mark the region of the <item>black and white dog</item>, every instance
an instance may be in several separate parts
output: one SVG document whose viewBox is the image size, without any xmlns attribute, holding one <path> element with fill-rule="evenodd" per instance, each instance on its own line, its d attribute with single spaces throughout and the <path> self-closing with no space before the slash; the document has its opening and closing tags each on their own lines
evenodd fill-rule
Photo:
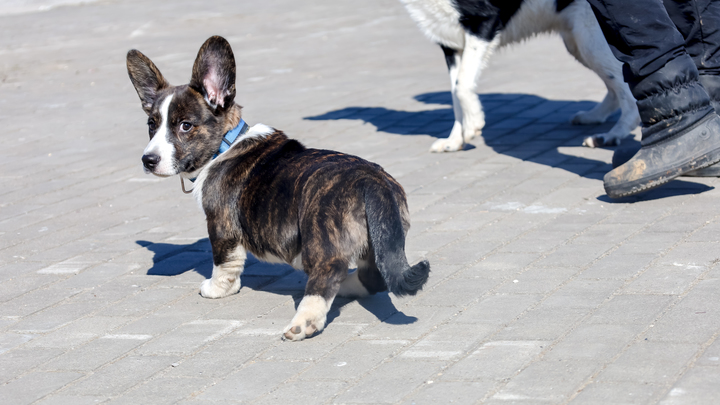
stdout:
<svg viewBox="0 0 720 405">
<path fill-rule="evenodd" d="M 432 152 L 447 152 L 461 150 L 466 142 L 479 135 L 485 123 L 484 113 L 475 91 L 478 78 L 489 57 L 495 48 L 528 38 L 538 33 L 554 31 L 559 32 L 568 51 L 581 63 L 595 72 L 604 82 L 608 90 L 604 100 L 590 111 L 577 113 L 572 119 L 572 124 L 598 124 L 604 122 L 616 109 L 621 108 L 621 117 L 609 132 L 595 135 L 585 139 L 583 144 L 592 147 L 619 144 L 640 122 L 636 104 L 627 84 L 623 82 L 621 64 L 612 54 L 589 4 L 584 0 L 401 0 L 422 31 L 432 40 L 438 43 L 444 52 L 450 75 L 455 122 L 448 138 L 437 140 L 431 147 Z"/>
<path fill-rule="evenodd" d="M 430 269 L 427 260 L 410 267 L 404 252 L 405 237 L 410 224 L 405 194 L 401 186 L 379 166 L 354 156 L 326 150 L 309 149 L 277 130 L 264 125 L 247 126 L 241 118 L 241 107 L 235 103 L 235 61 L 231 47 L 225 39 L 216 36 L 208 39 L 198 52 L 189 85 L 170 86 L 152 61 L 135 49 L 127 54 L 128 73 L 147 115 L 150 139 L 142 158 L 146 171 L 161 176 L 179 175 L 194 182 L 193 192 L 206 216 L 214 264 L 211 278 L 201 283 L 200 292 L 203 297 L 218 298 L 237 293 L 240 288 L 240 277 L 248 251 L 267 262 L 286 262 L 309 274 L 305 294 L 283 335 L 286 340 L 301 340 L 323 330 L 328 311 L 336 295 L 362 296 L 388 290 L 397 295 L 415 294 L 427 281 Z M 356 263 L 358 270 L 348 275 L 349 265 Z"/>
</svg>

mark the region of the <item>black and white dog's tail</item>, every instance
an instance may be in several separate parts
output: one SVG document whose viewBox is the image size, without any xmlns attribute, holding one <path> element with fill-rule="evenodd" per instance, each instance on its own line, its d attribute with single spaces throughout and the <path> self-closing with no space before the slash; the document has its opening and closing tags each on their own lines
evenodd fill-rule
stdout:
<svg viewBox="0 0 720 405">
<path fill-rule="evenodd" d="M 414 295 L 421 289 L 428 279 L 431 267 L 426 259 L 412 266 L 409 265 L 405 252 L 405 232 L 398 203 L 392 193 L 388 188 L 375 183 L 367 186 L 365 193 L 365 208 L 370 242 L 373 250 L 376 264 L 390 292 L 399 296 Z"/>
</svg>

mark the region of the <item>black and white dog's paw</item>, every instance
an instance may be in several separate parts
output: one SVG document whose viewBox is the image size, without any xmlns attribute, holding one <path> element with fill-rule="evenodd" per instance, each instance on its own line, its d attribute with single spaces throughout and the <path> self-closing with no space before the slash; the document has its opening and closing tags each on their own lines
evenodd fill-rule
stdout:
<svg viewBox="0 0 720 405">
<path fill-rule="evenodd" d="M 455 139 L 446 138 L 444 139 L 439 139 L 434 142 L 430 149 L 431 152 L 439 153 L 446 152 L 452 152 L 462 150 L 464 146 L 463 138 Z"/>
<path fill-rule="evenodd" d="M 597 134 L 588 137 L 584 139 L 582 145 L 587 147 L 594 148 L 601 147 L 616 146 L 620 145 L 621 141 L 623 137 L 612 136 L 608 134 Z"/>
<path fill-rule="evenodd" d="M 200 287 L 200 294 L 205 298 L 222 298 L 237 293 L 240 289 L 240 279 L 236 276 L 235 278 L 226 280 L 218 283 L 213 279 L 207 279 L 203 281 Z"/>
</svg>

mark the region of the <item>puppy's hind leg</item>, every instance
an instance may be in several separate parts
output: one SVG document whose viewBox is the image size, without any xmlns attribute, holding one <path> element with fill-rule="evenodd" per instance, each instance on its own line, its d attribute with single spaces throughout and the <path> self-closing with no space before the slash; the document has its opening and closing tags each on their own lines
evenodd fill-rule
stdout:
<svg viewBox="0 0 720 405">
<path fill-rule="evenodd" d="M 214 263 L 211 278 L 203 281 L 200 288 L 200 294 L 206 298 L 222 298 L 237 293 L 241 287 L 240 278 L 246 258 L 246 251 L 242 246 L 238 244 L 234 248 L 228 249 L 227 253 L 223 254 L 221 244 L 217 243 L 213 243 L 213 251 Z M 218 252 L 216 255 L 216 248 Z"/>
</svg>

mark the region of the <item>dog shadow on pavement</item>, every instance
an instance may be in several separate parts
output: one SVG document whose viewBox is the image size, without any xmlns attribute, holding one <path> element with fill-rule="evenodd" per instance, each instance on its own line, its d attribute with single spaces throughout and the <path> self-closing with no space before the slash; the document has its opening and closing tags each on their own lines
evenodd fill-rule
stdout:
<svg viewBox="0 0 720 405">
<path fill-rule="evenodd" d="M 210 243 L 208 238 L 204 238 L 190 244 L 156 243 L 145 240 L 136 240 L 137 244 L 154 253 L 153 266 L 147 270 L 147 275 L 158 276 L 177 276 L 192 270 L 207 279 L 211 277 L 212 271 L 212 255 Z M 296 309 L 303 296 L 307 277 L 304 272 L 295 270 L 290 265 L 265 263 L 248 253 L 244 270 L 241 276 L 241 288 L 239 295 L 246 288 L 258 291 L 290 296 L 294 299 Z M 341 314 L 341 308 L 354 301 L 385 323 L 394 324 L 410 324 L 417 321 L 416 317 L 406 315 L 396 308 L 387 292 L 358 299 L 353 299 L 341 297 L 336 298 L 328 315 L 327 324 Z"/>
<path fill-rule="evenodd" d="M 570 120 L 575 113 L 592 109 L 598 103 L 587 101 L 550 100 L 535 95 L 523 94 L 491 94 L 479 94 L 485 114 L 486 123 L 479 141 L 498 153 L 519 159 L 562 169 L 586 178 L 600 180 L 613 168 L 609 163 L 589 157 L 591 150 L 581 146 L 584 137 L 609 131 L 619 116 L 619 111 L 609 118 L 607 122 L 597 125 L 571 125 Z M 414 97 L 418 102 L 436 107 L 421 111 L 404 111 L 388 109 L 383 107 L 348 107 L 304 118 L 311 121 L 334 120 L 360 120 L 374 126 L 377 131 L 397 135 L 422 135 L 438 138 L 447 138 L 453 125 L 454 117 L 450 92 L 445 91 L 420 94 Z M 671 187 L 665 186 L 641 195 L 619 200 L 599 199 L 609 203 L 630 203 L 687 194 L 696 194 L 712 190 L 713 186 L 676 179 Z M 630 137 L 623 142 L 623 146 L 640 143 Z M 562 153 L 572 147 L 575 154 Z M 466 145 L 465 151 L 473 149 L 472 145 Z"/>
</svg>

